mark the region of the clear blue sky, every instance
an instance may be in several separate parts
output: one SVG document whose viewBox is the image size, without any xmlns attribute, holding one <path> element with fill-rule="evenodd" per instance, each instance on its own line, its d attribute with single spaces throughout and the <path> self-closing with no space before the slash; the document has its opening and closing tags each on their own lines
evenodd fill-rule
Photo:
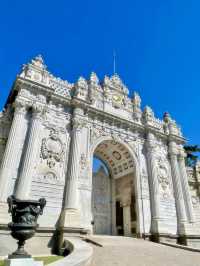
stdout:
<svg viewBox="0 0 200 266">
<path fill-rule="evenodd" d="M 75 1 L 60 1 L 42 0 L 27 1 L 21 0 L 19 1 L 1 1 L 0 8 L 0 109 L 4 105 L 5 101 L 16 75 L 20 70 L 21 65 L 27 62 L 36 55 L 41 53 L 44 57 L 49 70 L 56 75 L 73 82 L 81 75 L 88 77 L 91 71 L 95 71 L 101 79 L 106 74 L 112 74 L 113 64 L 112 53 L 115 48 L 117 55 L 117 71 L 131 91 L 136 90 L 141 94 L 143 106 L 148 104 L 154 109 L 156 116 L 161 117 L 165 111 L 169 111 L 174 119 L 182 126 L 185 137 L 190 139 L 190 143 L 198 144 L 200 139 L 199 135 L 200 131 L 200 37 L 199 31 L 200 25 L 200 0 L 169 0 L 165 1 L 157 0 L 107 0 L 93 1 L 89 0 Z"/>
</svg>

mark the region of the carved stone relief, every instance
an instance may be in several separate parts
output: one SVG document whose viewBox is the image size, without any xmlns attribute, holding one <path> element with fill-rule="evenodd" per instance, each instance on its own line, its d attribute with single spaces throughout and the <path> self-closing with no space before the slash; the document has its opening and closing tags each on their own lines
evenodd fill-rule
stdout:
<svg viewBox="0 0 200 266">
<path fill-rule="evenodd" d="M 166 159 L 162 157 L 159 157 L 157 160 L 157 175 L 160 187 L 160 192 L 161 196 L 165 199 L 169 198 L 171 194 L 170 184 L 169 173 L 168 163 Z"/>
<path fill-rule="evenodd" d="M 80 165 L 82 170 L 86 169 L 88 166 L 88 161 L 86 155 L 83 153 L 82 152 L 80 159 Z"/>
<path fill-rule="evenodd" d="M 195 208 L 199 206 L 200 202 L 200 201 L 198 196 L 192 196 L 192 203 L 194 208 L 195 206 Z"/>
<path fill-rule="evenodd" d="M 58 133 L 55 129 L 51 129 L 50 133 L 48 138 L 43 138 L 42 141 L 40 157 L 44 160 L 46 160 L 46 162 L 49 168 L 53 168 L 57 162 L 59 162 L 58 163 L 63 161 L 65 146 L 60 139 L 58 135 Z"/>
<path fill-rule="evenodd" d="M 190 185 L 190 190 L 192 202 L 194 208 L 200 208 L 200 196 L 199 198 L 198 188 L 195 184 L 195 183 L 191 184 Z"/>
<path fill-rule="evenodd" d="M 35 179 L 36 180 L 44 183 L 48 183 L 57 184 L 61 182 L 59 181 L 61 181 L 59 176 L 55 173 L 57 172 L 51 171 L 47 171 L 46 173 L 42 173 L 36 176 Z"/>
</svg>

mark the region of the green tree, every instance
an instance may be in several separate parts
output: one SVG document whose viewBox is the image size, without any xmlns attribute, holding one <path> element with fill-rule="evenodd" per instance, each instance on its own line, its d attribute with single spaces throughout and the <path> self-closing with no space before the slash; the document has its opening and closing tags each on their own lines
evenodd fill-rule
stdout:
<svg viewBox="0 0 200 266">
<path fill-rule="evenodd" d="M 195 166 L 198 159 L 198 155 L 196 153 L 200 152 L 200 147 L 197 145 L 186 145 L 188 146 L 184 146 L 185 151 L 187 155 L 186 160 L 186 165 L 192 167 L 194 167 Z"/>
</svg>

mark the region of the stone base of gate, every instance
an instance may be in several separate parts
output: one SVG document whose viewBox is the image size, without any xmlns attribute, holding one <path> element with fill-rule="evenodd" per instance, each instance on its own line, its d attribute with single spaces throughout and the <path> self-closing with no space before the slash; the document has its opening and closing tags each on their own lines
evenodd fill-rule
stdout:
<svg viewBox="0 0 200 266">
<path fill-rule="evenodd" d="M 66 209 L 61 212 L 59 223 L 59 228 L 81 228 L 80 223 L 81 223 L 80 212 L 79 210 L 75 209 Z"/>
<path fill-rule="evenodd" d="M 0 225 L 7 225 L 11 220 L 11 216 L 8 212 L 8 204 L 4 202 L 0 202 Z"/>
<path fill-rule="evenodd" d="M 160 233 L 155 233 L 153 234 L 145 235 L 145 239 L 149 239 L 150 241 L 159 243 L 164 242 L 166 242 L 176 244 L 177 242 L 178 237 L 177 235 L 173 235 L 161 233 L 159 234 Z"/>
<path fill-rule="evenodd" d="M 195 248 L 200 249 L 200 235 L 181 235 L 163 234 L 147 234 L 142 236 L 144 237 L 142 238 L 155 242 L 160 243 L 177 244 L 181 245 Z"/>
</svg>

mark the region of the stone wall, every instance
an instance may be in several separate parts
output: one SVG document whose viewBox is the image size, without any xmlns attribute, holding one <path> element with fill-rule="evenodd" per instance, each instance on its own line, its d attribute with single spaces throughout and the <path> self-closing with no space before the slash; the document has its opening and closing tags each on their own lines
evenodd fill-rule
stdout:
<svg viewBox="0 0 200 266">
<path fill-rule="evenodd" d="M 193 206 L 194 210 L 195 218 L 196 222 L 200 223 L 200 162 L 199 160 L 194 168 L 190 167 L 187 167 L 188 180 L 189 184 L 192 201 Z"/>
</svg>

